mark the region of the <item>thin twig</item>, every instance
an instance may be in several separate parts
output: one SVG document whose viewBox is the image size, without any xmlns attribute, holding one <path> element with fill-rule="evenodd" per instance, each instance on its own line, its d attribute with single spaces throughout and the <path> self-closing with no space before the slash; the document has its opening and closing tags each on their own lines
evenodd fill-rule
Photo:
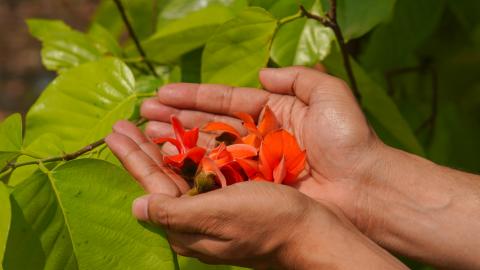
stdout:
<svg viewBox="0 0 480 270">
<path fill-rule="evenodd" d="M 130 36 L 133 40 L 136 47 L 139 53 L 142 57 L 144 60 L 150 71 L 155 77 L 159 77 L 153 65 L 148 59 L 144 50 L 137 36 L 136 35 L 134 30 L 128 18 L 124 7 L 120 0 L 114 0 L 115 3 L 117 7 L 126 26 Z"/>
<path fill-rule="evenodd" d="M 99 140 L 87 145 L 80 149 L 74 152 L 65 154 L 60 156 L 51 157 L 24 162 L 19 163 L 9 162 L 5 167 L 0 170 L 0 174 L 1 174 L 11 169 L 13 170 L 19 167 L 30 165 L 38 165 L 48 163 L 63 161 L 69 161 L 77 158 L 97 148 L 105 143 L 105 137 Z M 140 126 L 146 123 L 148 120 L 143 118 L 139 118 L 135 123 L 136 126 Z"/>
<path fill-rule="evenodd" d="M 328 13 L 324 16 L 316 15 L 310 12 L 302 5 L 300 5 L 300 9 L 305 17 L 316 20 L 321 23 L 325 26 L 331 28 L 335 35 L 340 48 L 343 59 L 343 64 L 350 82 L 351 87 L 354 94 L 359 102 L 361 99 L 361 95 L 358 89 L 357 83 L 355 78 L 348 51 L 343 35 L 337 20 L 336 9 L 337 11 L 337 4 L 335 0 L 330 0 L 330 9 Z"/>
</svg>

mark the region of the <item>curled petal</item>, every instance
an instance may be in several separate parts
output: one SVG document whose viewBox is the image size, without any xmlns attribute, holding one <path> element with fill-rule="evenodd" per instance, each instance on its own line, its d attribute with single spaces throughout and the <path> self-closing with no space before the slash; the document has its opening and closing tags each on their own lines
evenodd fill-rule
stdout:
<svg viewBox="0 0 480 270">
<path fill-rule="evenodd" d="M 220 122 L 209 122 L 205 127 L 204 126 L 202 130 L 207 131 L 220 131 L 228 133 L 235 136 L 236 138 L 240 138 L 241 136 L 239 132 L 232 126 L 228 124 Z"/>
<path fill-rule="evenodd" d="M 153 138 L 152 141 L 153 143 L 158 144 L 162 144 L 168 142 L 174 145 L 177 149 L 180 154 L 182 150 L 182 148 L 181 143 L 177 140 L 173 138 Z"/>
<path fill-rule="evenodd" d="M 277 120 L 272 110 L 270 109 L 268 105 L 267 105 L 264 110 L 263 116 L 261 120 L 258 125 L 258 131 L 262 136 L 262 137 L 275 130 L 278 129 L 279 125 Z"/>
<path fill-rule="evenodd" d="M 204 157 L 201 162 L 202 166 L 202 171 L 206 172 L 207 173 L 211 173 L 215 174 L 217 180 L 219 185 L 222 187 L 226 187 L 227 183 L 226 179 L 224 175 L 220 170 L 216 163 L 211 159 L 208 157 Z"/>
<path fill-rule="evenodd" d="M 285 178 L 287 174 L 287 170 L 284 157 L 283 156 L 281 160 L 278 164 L 274 169 L 273 172 L 273 177 L 274 183 L 281 184 Z"/>
<path fill-rule="evenodd" d="M 255 178 L 258 174 L 258 161 L 253 160 L 249 159 L 238 159 L 236 161 L 243 170 L 247 176 L 251 179 Z"/>
<path fill-rule="evenodd" d="M 256 148 L 250 145 L 246 144 L 234 144 L 226 147 L 227 151 L 231 154 L 234 159 L 244 159 L 254 157 L 256 156 L 258 152 Z"/>
</svg>

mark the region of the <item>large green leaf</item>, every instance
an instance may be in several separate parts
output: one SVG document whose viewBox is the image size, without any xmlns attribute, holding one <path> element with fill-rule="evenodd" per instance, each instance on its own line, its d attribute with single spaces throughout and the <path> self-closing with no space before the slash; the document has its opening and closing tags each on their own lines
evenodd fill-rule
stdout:
<svg viewBox="0 0 480 270">
<path fill-rule="evenodd" d="M 80 32 L 73 30 L 62 22 L 54 20 L 32 19 L 27 21 L 31 34 L 43 42 L 42 53 L 42 61 L 46 68 L 50 70 L 63 70 L 82 64 L 82 63 L 94 61 L 100 58 L 102 54 L 96 47 L 91 39 L 86 35 Z"/>
<path fill-rule="evenodd" d="M 281 26 L 276 34 L 272 45 L 271 54 L 272 59 L 280 66 L 303 65 L 312 66 L 325 58 L 330 51 L 331 41 L 335 38 L 331 29 L 314 20 L 303 18 L 285 24 Z M 323 13 L 319 0 L 316 0 L 310 12 L 318 15 Z"/>
<path fill-rule="evenodd" d="M 69 162 L 47 173 L 37 172 L 12 192 L 13 224 L 9 237 L 4 266 L 6 270 L 29 269 L 174 269 L 174 259 L 165 237 L 151 228 L 146 228 L 139 224 L 131 215 L 131 204 L 134 198 L 142 194 L 142 190 L 127 173 L 115 166 L 100 160 L 81 159 Z"/>
<path fill-rule="evenodd" d="M 378 134 L 389 143 L 402 148 L 413 153 L 424 155 L 422 148 L 407 122 L 401 114 L 396 105 L 383 89 L 373 81 L 359 65 L 351 58 L 354 74 L 356 78 L 359 90 L 362 96 L 362 105 L 370 119 L 371 122 Z M 326 59 L 324 63 L 329 72 L 348 81 L 339 50 L 336 48 Z"/>
<path fill-rule="evenodd" d="M 154 34 L 142 44 L 149 58 L 162 63 L 170 62 L 177 59 L 183 54 L 202 46 L 221 24 L 233 17 L 232 11 L 228 8 L 223 6 L 215 5 L 189 14 L 183 18 L 171 22 L 163 26 Z M 131 51 L 131 53 L 136 53 L 136 51 Z"/>
<path fill-rule="evenodd" d="M 267 65 L 269 57 L 269 52 L 273 37 L 277 27 L 277 21 L 267 12 L 260 8 L 255 7 L 246 9 L 235 18 L 222 25 L 207 43 L 202 56 L 202 82 L 207 83 L 222 83 L 237 86 L 259 87 L 258 74 L 259 70 Z"/>
<path fill-rule="evenodd" d="M 4 269 L 3 268 L 3 259 L 6 248 L 8 236 L 10 228 L 11 222 L 11 213 L 10 198 L 10 194 L 8 190 L 4 184 L 0 181 L 0 270 Z"/>
<path fill-rule="evenodd" d="M 112 34 L 106 29 L 102 26 L 94 23 L 89 30 L 88 35 L 94 42 L 98 50 L 103 54 L 110 54 L 118 57 L 122 56 L 122 50 L 118 42 Z"/>
<path fill-rule="evenodd" d="M 3 121 L 0 125 L 0 171 L 9 162 L 17 157 L 21 151 L 22 147 L 22 119 L 20 114 L 13 114 Z"/>
<path fill-rule="evenodd" d="M 121 119 L 127 119 L 132 115 L 137 97 L 134 90 L 135 82 L 133 75 L 126 65 L 118 59 L 112 58 L 105 58 L 97 62 L 88 63 L 66 71 L 54 80 L 31 108 L 27 115 L 27 128 L 26 141 L 29 143 L 44 133 L 53 133 L 62 139 L 67 152 L 73 151 L 103 137 L 109 133 L 114 123 Z"/>
<path fill-rule="evenodd" d="M 16 161 L 20 163 L 32 161 L 41 158 L 45 158 L 62 155 L 64 153 L 64 149 L 62 141 L 56 135 L 47 133 L 42 135 L 33 141 L 32 143 L 25 147 L 23 152 L 29 154 L 20 156 Z M 38 166 L 22 166 L 24 167 L 19 167 L 14 170 L 11 175 L 8 183 L 12 186 L 15 186 L 22 182 L 30 176 L 37 170 Z M 54 164 L 46 164 L 46 166 L 54 166 Z"/>
<path fill-rule="evenodd" d="M 395 4 L 396 0 L 364 0 L 360 1 L 356 0 L 337 0 L 337 19 L 344 36 L 347 41 L 362 36 L 379 24 L 387 20 L 391 17 Z M 323 0 L 324 6 L 328 5 L 326 0 Z"/>
<path fill-rule="evenodd" d="M 158 22 L 157 26 L 161 27 L 170 21 L 180 19 L 185 17 L 189 14 L 211 6 L 222 6 L 230 8 L 234 12 L 238 11 L 244 8 L 248 5 L 248 0 L 164 0 L 164 5 L 162 5 L 161 10 L 158 17 Z"/>
</svg>

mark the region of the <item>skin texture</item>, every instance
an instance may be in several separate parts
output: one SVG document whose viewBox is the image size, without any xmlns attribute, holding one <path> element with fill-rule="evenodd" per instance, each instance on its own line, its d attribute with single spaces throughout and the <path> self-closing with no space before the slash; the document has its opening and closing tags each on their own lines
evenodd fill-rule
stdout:
<svg viewBox="0 0 480 270">
<path fill-rule="evenodd" d="M 273 190 L 268 202 L 262 200 L 263 193 L 268 193 L 262 185 L 258 187 L 252 183 L 244 184 L 198 196 L 213 203 L 201 207 L 199 201 L 187 212 L 181 212 L 195 220 L 202 213 L 209 213 L 214 205 L 218 209 L 204 221 L 191 224 L 201 236 L 191 237 L 189 241 L 178 242 L 176 230 L 163 220 L 162 205 L 176 205 L 176 201 L 201 200 L 196 197 L 175 199 L 188 189 L 187 184 L 162 166 L 160 151 L 133 125 L 124 121 L 117 123 L 112 134 L 107 139 L 108 145 L 127 168 L 149 193 L 159 194 L 138 200 L 133 210 L 138 219 L 149 220 L 167 228 L 170 241 L 178 251 L 212 262 L 240 263 L 247 260 L 249 265 L 261 268 L 267 265 L 297 269 L 363 268 L 370 269 L 385 269 L 400 267 L 397 262 L 359 233 L 354 226 L 379 244 L 397 253 L 414 257 L 440 267 L 474 269 L 480 268 L 477 252 L 480 245 L 480 177 L 438 166 L 424 159 L 386 146 L 378 138 L 370 127 L 347 85 L 343 81 L 319 71 L 300 67 L 265 69 L 260 72 L 260 79 L 266 91 L 217 85 L 171 84 L 160 89 L 158 97 L 145 102 L 142 107 L 142 116 L 150 120 L 145 132 L 148 137 L 171 137 L 170 115 L 174 114 L 189 128 L 202 126 L 211 121 L 224 121 L 242 130 L 241 122 L 231 116 L 240 110 L 258 118 L 264 105 L 269 105 L 284 128 L 294 134 L 301 147 L 307 150 L 308 165 L 298 185 L 294 186 L 299 192 L 292 194 L 291 188 L 271 186 L 267 188 Z M 199 241 L 212 236 L 229 239 L 222 250 L 223 258 L 216 257 L 220 253 L 208 253 L 209 242 Z M 212 145 L 214 136 L 206 133 L 200 135 L 200 145 Z M 199 242 L 202 248 L 188 254 L 188 248 Z M 297 216 L 299 212 L 311 217 L 300 222 Z M 310 198 L 307 204 L 297 197 L 302 193 Z M 287 226 L 287 234 L 278 229 L 279 224 Z M 252 208 L 259 212 L 255 214 L 256 219 L 251 217 Z M 299 235 L 298 241 L 292 241 L 291 235 Z M 264 227 L 261 235 L 251 234 Z M 168 153 L 173 150 L 167 146 L 162 151 Z M 291 207 L 280 207 L 286 200 Z M 248 208 L 250 201 L 257 202 Z M 225 219 L 219 223 L 217 216 Z"/>
</svg>

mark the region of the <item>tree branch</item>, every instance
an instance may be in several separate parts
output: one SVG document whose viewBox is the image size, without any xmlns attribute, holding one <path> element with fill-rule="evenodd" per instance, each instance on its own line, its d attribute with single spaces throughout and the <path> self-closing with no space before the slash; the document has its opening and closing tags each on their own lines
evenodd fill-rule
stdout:
<svg viewBox="0 0 480 270">
<path fill-rule="evenodd" d="M 351 89 L 359 102 L 361 99 L 361 95 L 358 89 L 357 83 L 353 72 L 347 47 L 341 30 L 338 24 L 336 12 L 337 4 L 335 0 L 330 0 L 330 9 L 328 13 L 324 16 L 316 15 L 310 12 L 302 5 L 300 5 L 300 9 L 303 15 L 308 18 L 315 20 L 332 29 L 335 35 L 340 48 L 343 59 L 343 64 L 350 82 Z"/>
<path fill-rule="evenodd" d="M 148 59 L 144 50 L 138 38 L 135 33 L 133 28 L 128 18 L 124 7 L 120 0 L 114 0 L 115 3 L 117 7 L 126 26 L 130 36 L 133 40 L 137 50 L 143 59 L 150 71 L 155 77 L 159 77 L 153 65 Z"/>
<path fill-rule="evenodd" d="M 20 167 L 31 165 L 38 165 L 48 163 L 63 161 L 69 161 L 77 158 L 95 149 L 100 146 L 104 145 L 105 141 L 105 137 L 99 140 L 87 145 L 80 149 L 74 152 L 65 154 L 60 156 L 51 157 L 40 159 L 33 160 L 31 161 L 19 163 L 10 162 L 4 167 L 0 170 L 0 174 L 1 174 L 11 169 L 13 170 Z M 149 120 L 144 119 L 140 119 L 134 123 L 138 126 L 142 125 Z"/>
</svg>

